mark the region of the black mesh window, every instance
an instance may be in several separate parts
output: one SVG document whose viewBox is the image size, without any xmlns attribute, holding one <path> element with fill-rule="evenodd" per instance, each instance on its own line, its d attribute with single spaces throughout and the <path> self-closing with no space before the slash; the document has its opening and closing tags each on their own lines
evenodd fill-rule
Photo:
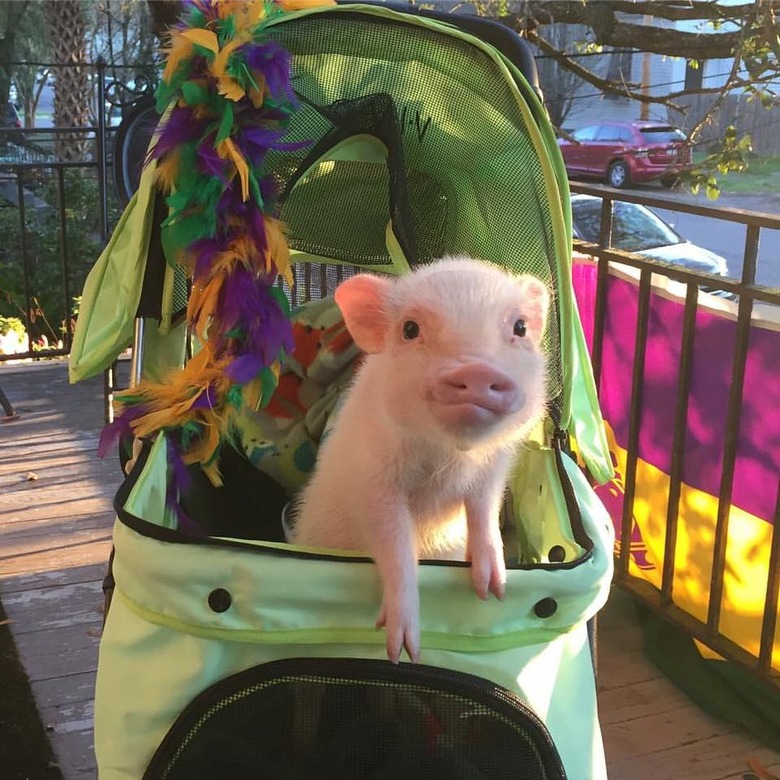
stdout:
<svg viewBox="0 0 780 780">
<path fill-rule="evenodd" d="M 383 780 L 410 778 L 452 780 L 562 780 L 566 776 L 548 732 L 536 715 L 514 695 L 480 678 L 425 666 L 350 659 L 289 659 L 263 665 L 223 680 L 196 698 L 170 730 L 144 777 L 189 780 L 228 778 Z"/>
</svg>

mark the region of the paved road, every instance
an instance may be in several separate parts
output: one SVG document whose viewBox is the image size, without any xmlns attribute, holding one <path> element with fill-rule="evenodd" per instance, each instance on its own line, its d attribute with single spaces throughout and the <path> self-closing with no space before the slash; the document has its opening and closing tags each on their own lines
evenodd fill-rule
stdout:
<svg viewBox="0 0 780 780">
<path fill-rule="evenodd" d="M 745 240 L 745 227 L 741 225 L 683 213 L 671 210 L 652 209 L 668 222 L 685 238 L 726 258 L 731 276 L 740 278 Z M 701 205 L 736 208 L 751 211 L 780 215 L 780 193 L 766 194 L 724 194 L 715 201 L 707 201 L 703 195 L 693 196 L 688 193 L 675 193 L 674 197 L 680 200 Z M 780 230 L 762 230 L 756 280 L 760 284 L 780 288 Z M 635 189 L 655 195 L 661 194 L 657 187 L 648 186 Z"/>
</svg>

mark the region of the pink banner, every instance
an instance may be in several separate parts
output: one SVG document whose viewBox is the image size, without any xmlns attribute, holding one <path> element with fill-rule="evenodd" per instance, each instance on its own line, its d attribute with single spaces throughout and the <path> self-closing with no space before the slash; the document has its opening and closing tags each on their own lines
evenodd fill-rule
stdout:
<svg viewBox="0 0 780 780">
<path fill-rule="evenodd" d="M 732 498 L 733 505 L 768 522 L 773 522 L 780 470 L 780 331 L 755 325 L 750 330 Z M 708 310 L 698 307 L 692 353 L 692 370 L 684 452 L 683 483 L 716 497 L 719 493 L 737 324 L 732 314 Z M 651 294 L 638 451 L 639 458 L 668 474 L 670 470 L 683 329 L 684 301 L 654 290 Z M 639 290 L 636 281 L 609 275 L 600 392 L 600 405 L 620 447 L 627 447 Z M 592 347 L 596 281 L 596 264 L 577 262 L 574 268 L 574 285 L 588 344 Z"/>
</svg>

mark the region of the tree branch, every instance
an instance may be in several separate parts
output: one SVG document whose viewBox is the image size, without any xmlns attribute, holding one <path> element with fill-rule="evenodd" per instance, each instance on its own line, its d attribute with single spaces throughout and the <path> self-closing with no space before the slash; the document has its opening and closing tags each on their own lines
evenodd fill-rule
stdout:
<svg viewBox="0 0 780 780">
<path fill-rule="evenodd" d="M 619 20 L 615 14 L 619 11 L 634 14 L 639 13 L 639 9 L 656 18 L 702 20 L 732 20 L 741 26 L 745 19 L 756 12 L 756 5 L 752 3 L 726 7 L 709 2 L 701 2 L 693 5 L 669 4 L 658 2 L 644 2 L 634 3 L 623 0 L 584 2 L 580 0 L 551 0 L 544 2 L 531 0 L 523 6 L 524 13 L 493 17 L 516 30 L 530 35 L 539 25 L 558 23 L 586 25 L 593 30 L 596 43 L 621 48 L 632 48 L 647 52 L 690 59 L 726 58 L 731 56 L 742 39 L 742 31 L 728 32 L 696 33 L 646 24 L 638 24 Z M 681 13 L 682 9 L 698 8 L 700 12 L 696 17 L 691 12 Z M 780 8 L 780 1 L 773 0 L 771 6 Z"/>
<path fill-rule="evenodd" d="M 661 104 L 685 114 L 686 107 L 675 103 L 666 96 L 656 96 L 643 93 L 639 84 L 623 81 L 619 82 L 603 78 L 575 62 L 539 35 L 536 31 L 528 33 L 528 40 L 557 62 L 562 67 L 569 71 L 574 73 L 588 83 L 602 91 L 628 97 L 639 102 L 650 104 Z M 682 92 L 675 95 L 691 94 L 689 92 Z"/>
</svg>

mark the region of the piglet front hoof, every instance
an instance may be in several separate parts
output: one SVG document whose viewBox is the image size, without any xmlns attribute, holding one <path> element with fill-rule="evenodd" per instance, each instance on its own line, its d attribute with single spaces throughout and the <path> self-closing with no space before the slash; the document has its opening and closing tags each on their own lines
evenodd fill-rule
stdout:
<svg viewBox="0 0 780 780">
<path fill-rule="evenodd" d="M 406 650 L 411 661 L 415 663 L 419 662 L 420 650 L 419 606 L 416 601 L 402 605 L 399 601 L 385 597 L 376 624 L 376 629 L 385 628 L 387 655 L 389 660 L 395 664 L 399 662 L 402 650 Z"/>
<path fill-rule="evenodd" d="M 471 564 L 471 574 L 473 586 L 477 594 L 482 600 L 486 600 L 491 592 L 501 601 L 504 597 L 507 576 L 502 544 L 486 540 L 482 543 L 471 546 L 467 557 Z"/>
</svg>

